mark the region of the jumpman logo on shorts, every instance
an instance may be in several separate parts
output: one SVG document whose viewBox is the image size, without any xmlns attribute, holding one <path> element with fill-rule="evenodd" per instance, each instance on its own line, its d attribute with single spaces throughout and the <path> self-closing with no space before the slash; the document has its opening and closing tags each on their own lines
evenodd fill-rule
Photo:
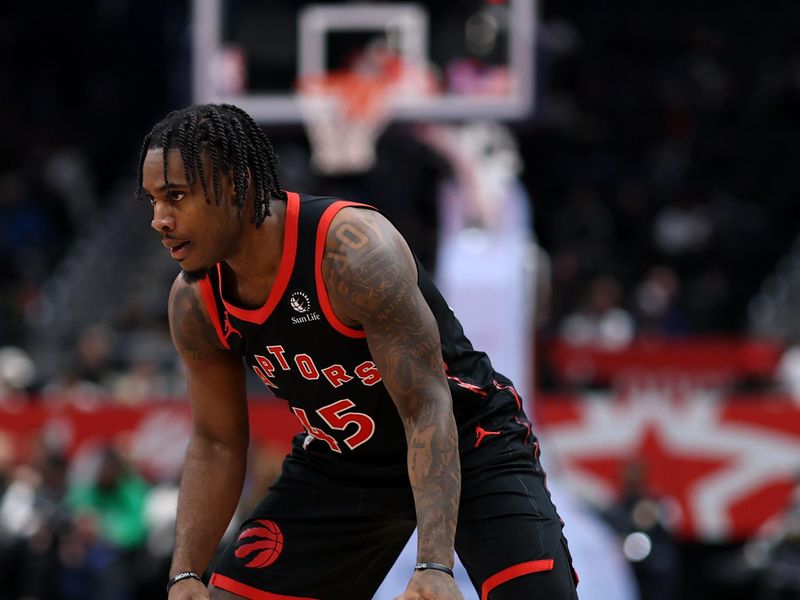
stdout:
<svg viewBox="0 0 800 600">
<path fill-rule="evenodd" d="M 483 441 L 485 437 L 493 435 L 498 435 L 502 432 L 496 431 L 487 430 L 478 425 L 476 428 L 476 441 L 474 447 L 478 447 Z"/>
</svg>

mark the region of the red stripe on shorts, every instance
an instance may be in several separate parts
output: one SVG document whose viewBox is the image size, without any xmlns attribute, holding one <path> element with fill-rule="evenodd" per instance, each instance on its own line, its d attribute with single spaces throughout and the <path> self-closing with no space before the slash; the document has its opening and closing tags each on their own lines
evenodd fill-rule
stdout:
<svg viewBox="0 0 800 600">
<path fill-rule="evenodd" d="M 275 594 L 260 590 L 216 573 L 210 578 L 210 585 L 238 595 L 249 600 L 316 600 L 316 599 Z"/>
<path fill-rule="evenodd" d="M 543 559 L 521 563 L 505 569 L 499 572 L 485 580 L 482 586 L 481 593 L 481 600 L 487 600 L 490 591 L 496 587 L 512 579 L 532 573 L 543 571 L 549 571 L 554 568 L 554 559 Z"/>
</svg>

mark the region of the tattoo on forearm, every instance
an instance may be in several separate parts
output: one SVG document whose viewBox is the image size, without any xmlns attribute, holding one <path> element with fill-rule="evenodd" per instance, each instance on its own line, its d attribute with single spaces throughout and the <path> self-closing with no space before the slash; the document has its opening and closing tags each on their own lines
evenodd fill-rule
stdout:
<svg viewBox="0 0 800 600">
<path fill-rule="evenodd" d="M 379 217 L 361 215 L 348 218 L 342 213 L 328 239 L 327 251 L 322 266 L 328 290 L 335 307 L 346 317 L 364 326 L 369 346 L 387 388 L 396 402 L 408 436 L 409 452 L 409 475 L 413 486 L 418 518 L 420 559 L 434 560 L 450 556 L 456 524 L 460 492 L 460 471 L 457 435 L 446 381 L 437 326 L 418 288 L 415 268 L 409 253 L 391 237 L 391 230 L 381 230 Z"/>
</svg>

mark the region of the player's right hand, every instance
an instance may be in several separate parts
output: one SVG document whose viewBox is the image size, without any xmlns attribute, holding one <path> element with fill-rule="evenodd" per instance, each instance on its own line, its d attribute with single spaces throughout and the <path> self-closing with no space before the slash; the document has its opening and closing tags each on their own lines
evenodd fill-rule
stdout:
<svg viewBox="0 0 800 600">
<path fill-rule="evenodd" d="M 193 578 L 188 578 L 177 583 L 171 588 L 168 596 L 168 600 L 209 600 L 209 595 L 208 591 L 203 583 Z"/>
</svg>

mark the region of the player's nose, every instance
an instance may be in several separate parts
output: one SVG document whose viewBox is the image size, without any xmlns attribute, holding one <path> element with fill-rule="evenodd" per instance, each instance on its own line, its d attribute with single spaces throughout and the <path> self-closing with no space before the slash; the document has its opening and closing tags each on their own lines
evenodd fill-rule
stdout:
<svg viewBox="0 0 800 600">
<path fill-rule="evenodd" d="M 158 232 L 166 232 L 173 231 L 175 227 L 175 218 L 168 209 L 162 205 L 161 206 L 157 203 L 153 210 L 153 218 L 151 222 L 151 227 Z"/>
</svg>

